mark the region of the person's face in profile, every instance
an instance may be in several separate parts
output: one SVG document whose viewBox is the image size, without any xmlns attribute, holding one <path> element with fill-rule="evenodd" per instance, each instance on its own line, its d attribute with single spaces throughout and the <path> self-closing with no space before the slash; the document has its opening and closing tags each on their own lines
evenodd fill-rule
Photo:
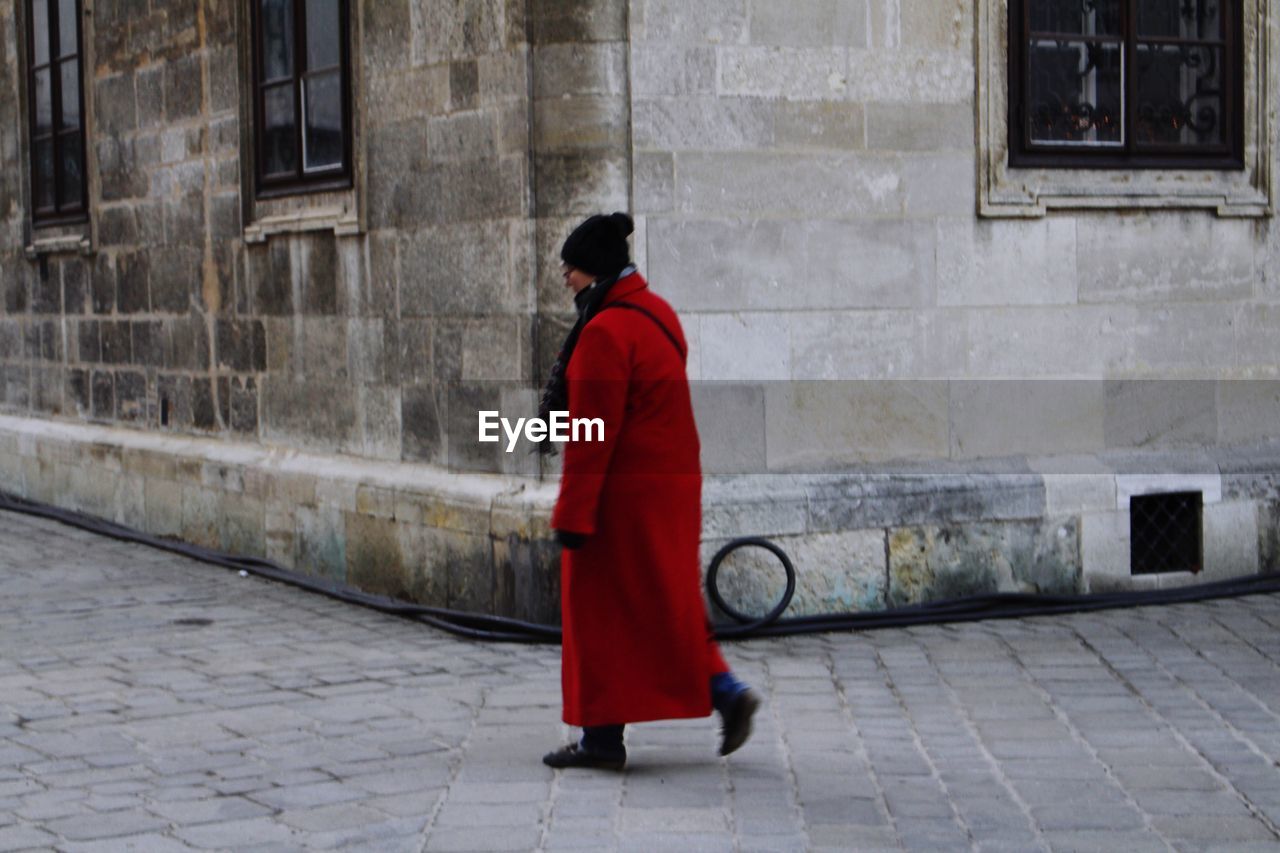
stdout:
<svg viewBox="0 0 1280 853">
<path fill-rule="evenodd" d="M 566 263 L 562 263 L 561 268 L 566 287 L 572 290 L 575 295 L 594 282 L 594 276 Z"/>
</svg>

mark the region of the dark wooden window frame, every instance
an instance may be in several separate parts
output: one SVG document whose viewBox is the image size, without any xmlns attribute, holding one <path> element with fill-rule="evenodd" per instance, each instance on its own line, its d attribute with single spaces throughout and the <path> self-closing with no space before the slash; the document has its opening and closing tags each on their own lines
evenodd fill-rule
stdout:
<svg viewBox="0 0 1280 853">
<path fill-rule="evenodd" d="M 350 0 L 338 0 L 339 14 L 339 28 L 341 108 L 343 131 L 343 153 L 340 167 L 308 174 L 304 170 L 303 148 L 305 144 L 305 130 L 302 117 L 303 103 L 303 83 L 310 73 L 306 66 L 306 0 L 291 0 L 293 17 L 293 66 L 290 79 L 294 97 L 295 145 L 296 171 L 290 176 L 264 175 L 265 109 L 263 90 L 274 84 L 263 80 L 264 70 L 261 7 L 262 0 L 250 0 L 253 67 L 252 93 L 254 122 L 253 147 L 255 194 L 261 200 L 296 194 L 348 189 L 352 186 L 353 137 L 352 130 L 350 32 Z"/>
<path fill-rule="evenodd" d="M 1021 168 L 1178 169 L 1238 170 L 1244 169 L 1243 74 L 1243 26 L 1240 0 L 1220 0 L 1223 18 L 1224 83 L 1228 90 L 1223 97 L 1224 119 L 1224 144 L 1200 147 L 1193 151 L 1177 145 L 1138 145 L 1132 130 L 1135 124 L 1137 75 L 1131 72 L 1136 66 L 1136 0 L 1122 0 L 1120 41 L 1124 55 L 1124 125 L 1126 129 L 1123 146 L 1098 147 L 1038 144 L 1031 141 L 1027 126 L 1025 95 L 1029 70 L 1027 52 L 1030 35 L 1028 5 L 1037 0 L 1009 0 L 1009 100 L 1009 167 Z M 1161 41 L 1157 38 L 1143 38 L 1144 42 Z"/>
<path fill-rule="evenodd" d="M 35 50 L 36 38 L 33 0 L 24 0 L 28 105 L 29 139 L 28 159 L 31 213 L 33 226 L 43 226 L 76 223 L 88 220 L 86 136 L 83 54 L 82 0 L 73 0 L 75 11 L 75 53 L 61 54 L 62 26 L 58 0 L 47 0 L 47 23 L 48 57 L 45 63 L 37 67 Z M 53 148 L 53 208 L 37 208 L 39 172 L 36 160 L 37 143 L 49 141 Z M 81 178 L 78 192 L 72 202 L 62 203 L 65 177 L 63 156 L 66 136 L 71 133 L 78 133 L 78 150 L 81 167 Z M 57 72 L 62 64 L 73 58 L 76 66 L 78 126 L 70 129 L 63 127 L 63 96 L 61 75 Z M 50 78 L 51 117 L 50 130 L 47 134 L 39 134 L 36 77 L 39 70 L 47 70 Z"/>
</svg>

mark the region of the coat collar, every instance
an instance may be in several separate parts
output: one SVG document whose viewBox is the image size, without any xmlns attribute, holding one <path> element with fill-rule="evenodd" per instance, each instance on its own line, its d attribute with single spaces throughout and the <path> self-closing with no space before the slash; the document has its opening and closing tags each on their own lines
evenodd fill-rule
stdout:
<svg viewBox="0 0 1280 853">
<path fill-rule="evenodd" d="M 637 271 L 617 281 L 606 293 L 602 304 L 606 305 L 625 298 L 647 288 L 647 282 Z"/>
</svg>

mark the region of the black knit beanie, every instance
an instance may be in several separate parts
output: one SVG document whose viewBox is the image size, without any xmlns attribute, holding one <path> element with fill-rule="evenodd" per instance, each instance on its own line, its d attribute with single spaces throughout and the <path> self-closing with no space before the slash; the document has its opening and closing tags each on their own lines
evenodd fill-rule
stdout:
<svg viewBox="0 0 1280 853">
<path fill-rule="evenodd" d="M 622 212 L 616 212 L 608 216 L 595 215 L 585 220 L 569 235 L 561 251 L 561 258 L 568 264 L 598 278 L 614 276 L 630 263 L 627 237 L 634 231 L 634 223 L 630 216 Z"/>
</svg>

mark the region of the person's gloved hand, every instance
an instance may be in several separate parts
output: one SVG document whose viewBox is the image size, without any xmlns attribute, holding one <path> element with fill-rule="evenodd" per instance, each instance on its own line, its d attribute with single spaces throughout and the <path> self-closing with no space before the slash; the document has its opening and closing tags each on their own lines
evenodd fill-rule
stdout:
<svg viewBox="0 0 1280 853">
<path fill-rule="evenodd" d="M 560 544 L 563 548 L 570 550 L 575 550 L 581 547 L 587 541 L 587 535 L 571 531 L 556 529 L 554 532 L 555 541 Z"/>
</svg>

